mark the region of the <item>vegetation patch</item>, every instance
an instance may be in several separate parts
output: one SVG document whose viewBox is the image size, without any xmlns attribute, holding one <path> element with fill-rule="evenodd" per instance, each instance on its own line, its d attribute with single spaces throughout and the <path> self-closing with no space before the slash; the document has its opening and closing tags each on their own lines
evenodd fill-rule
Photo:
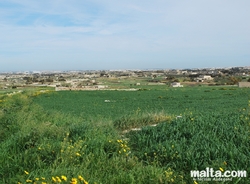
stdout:
<svg viewBox="0 0 250 184">
<path fill-rule="evenodd" d="M 249 152 L 250 143 L 249 138 L 250 128 L 249 120 L 250 116 L 249 111 L 249 89 L 233 88 L 229 95 L 228 90 L 221 90 L 215 87 L 212 93 L 205 92 L 209 87 L 137 91 L 62 91 L 58 92 L 46 91 L 25 91 L 13 95 L 1 94 L 0 105 L 0 158 L 1 162 L 0 169 L 0 183 L 90 183 L 184 183 L 188 184 L 193 182 L 190 176 L 190 170 L 203 170 L 207 167 L 226 170 L 246 170 L 250 173 Z M 248 178 L 242 178 L 240 182 L 247 184 Z M 123 131 L 138 127 L 137 131 Z M 104 101 L 110 99 L 111 104 Z M 184 96 L 188 94 L 188 99 Z"/>
</svg>

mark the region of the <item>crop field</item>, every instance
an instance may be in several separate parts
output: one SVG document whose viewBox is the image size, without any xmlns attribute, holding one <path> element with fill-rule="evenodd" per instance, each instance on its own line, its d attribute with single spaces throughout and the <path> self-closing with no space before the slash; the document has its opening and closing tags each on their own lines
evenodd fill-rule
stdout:
<svg viewBox="0 0 250 184">
<path fill-rule="evenodd" d="M 121 184 L 140 183 L 181 183 L 185 184 L 198 183 L 235 183 L 242 184 L 249 183 L 250 163 L 250 92 L 250 88 L 223 87 L 219 87 L 154 88 L 140 89 L 136 91 L 103 90 L 89 91 L 55 91 L 51 89 L 23 90 L 22 92 L 9 94 L 1 93 L 0 98 L 0 162 L 0 183 L 34 183 L 38 184 L 61 183 L 70 183 L 74 184 L 83 183 L 95 184 L 117 183 Z M 227 170 L 247 170 L 247 177 L 239 178 L 233 178 L 229 181 L 193 181 L 190 175 L 190 170 L 204 170 L 208 167 L 223 172 Z"/>
<path fill-rule="evenodd" d="M 249 89 L 239 88 L 223 88 L 198 87 L 194 88 L 184 88 L 178 89 L 172 88 L 168 88 L 164 90 L 150 90 L 128 91 L 61 91 L 52 93 L 39 96 L 40 97 L 34 99 L 34 102 L 51 111 L 58 111 L 72 114 L 86 118 L 100 117 L 101 118 L 114 119 L 124 115 L 132 114 L 139 111 L 144 113 L 151 112 L 159 112 L 163 111 L 168 114 L 179 115 L 186 111 L 190 111 L 194 113 L 215 112 L 225 113 L 228 112 L 238 112 L 238 111 L 248 107 Z"/>
</svg>

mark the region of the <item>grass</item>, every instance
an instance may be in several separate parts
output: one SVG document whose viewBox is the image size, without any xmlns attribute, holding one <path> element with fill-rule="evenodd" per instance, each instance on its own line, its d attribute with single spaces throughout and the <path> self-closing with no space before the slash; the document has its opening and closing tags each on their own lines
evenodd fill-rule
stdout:
<svg viewBox="0 0 250 184">
<path fill-rule="evenodd" d="M 210 87 L 198 87 L 194 88 L 146 90 L 132 92 L 118 91 L 66 91 L 54 92 L 49 90 L 25 91 L 11 96 L 3 95 L 0 100 L 0 128 L 1 132 L 0 137 L 0 183 L 60 183 L 102 183 L 192 183 L 190 176 L 190 170 L 198 169 L 203 170 L 207 167 L 211 167 L 215 169 L 221 168 L 229 170 L 245 170 L 249 173 L 250 163 L 249 142 L 249 89 Z M 142 130 L 123 132 L 135 127 L 142 127 Z M 249 178 L 244 178 L 238 182 L 247 183 Z M 158 126 L 148 126 L 156 123 Z M 176 118 L 179 114 L 182 118 Z"/>
<path fill-rule="evenodd" d="M 182 114 L 186 111 L 196 112 L 198 113 L 218 111 L 222 113 L 226 111 L 234 112 L 248 107 L 247 99 L 248 100 L 249 89 L 230 87 L 232 88 L 224 87 L 225 88 L 217 87 L 206 87 L 184 88 L 178 89 L 165 87 L 164 89 L 158 90 L 153 89 L 149 90 L 133 91 L 61 91 L 53 93 L 41 95 L 34 99 L 34 103 L 37 103 L 51 112 L 58 112 L 73 114 L 77 116 L 81 116 L 87 120 L 95 118 L 97 119 L 104 119 L 113 120 L 125 116 L 138 113 L 138 109 L 142 113 L 153 113 L 164 112 L 170 115 L 178 115 Z M 105 100 L 109 100 L 111 102 L 105 102 Z"/>
<path fill-rule="evenodd" d="M 196 116 L 186 115 L 181 118 L 174 119 L 168 123 L 162 123 L 155 127 L 148 126 L 137 132 L 132 131 L 128 133 L 127 137 L 129 138 L 130 146 L 136 156 L 141 160 L 147 164 L 158 163 L 156 164 L 162 167 L 169 167 L 178 172 L 183 173 L 187 177 L 191 170 L 203 170 L 207 167 L 218 169 L 221 167 L 225 170 L 242 170 L 247 169 L 246 165 L 250 165 L 249 158 L 249 115 L 245 113 L 240 119 L 237 113 L 231 113 L 227 116 L 216 113 L 213 114 Z"/>
</svg>

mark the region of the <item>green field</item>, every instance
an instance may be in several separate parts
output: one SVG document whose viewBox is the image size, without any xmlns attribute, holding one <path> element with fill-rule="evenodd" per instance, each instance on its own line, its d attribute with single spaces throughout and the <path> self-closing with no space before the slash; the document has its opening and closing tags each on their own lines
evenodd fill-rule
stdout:
<svg viewBox="0 0 250 184">
<path fill-rule="evenodd" d="M 100 118 L 114 119 L 124 115 L 134 113 L 139 110 L 141 112 L 158 112 L 163 111 L 168 114 L 178 115 L 188 111 L 199 113 L 210 112 L 218 112 L 222 113 L 233 112 L 237 112 L 242 109 L 248 107 L 249 89 L 239 88 L 223 88 L 219 87 L 215 88 L 206 87 L 197 87 L 193 88 L 168 88 L 164 90 L 157 90 L 125 91 L 63 91 L 42 95 L 34 99 L 34 102 L 40 105 L 51 112 L 52 111 L 74 114 L 74 115 L 81 116 L 86 119 L 95 117 Z M 105 100 L 109 100 L 111 102 L 105 102 Z"/>
<path fill-rule="evenodd" d="M 0 170 L 0 183 L 83 183 L 181 183 L 194 183 L 190 175 L 190 170 L 205 170 L 206 166 L 216 170 L 245 170 L 250 173 L 250 116 L 249 112 L 250 100 L 250 89 L 233 87 L 192 87 L 180 88 L 150 87 L 136 91 L 101 90 L 93 91 L 60 91 L 56 92 L 50 89 L 25 90 L 21 93 L 10 95 L 1 92 L 0 101 L 0 147 L 1 151 L 0 156 L 1 163 Z M 235 178 L 231 181 L 226 183 L 249 183 L 249 176 L 245 178 Z M 130 130 L 134 128 L 142 128 L 136 131 Z M 222 182 L 206 182 L 210 183 L 224 183 Z"/>
</svg>

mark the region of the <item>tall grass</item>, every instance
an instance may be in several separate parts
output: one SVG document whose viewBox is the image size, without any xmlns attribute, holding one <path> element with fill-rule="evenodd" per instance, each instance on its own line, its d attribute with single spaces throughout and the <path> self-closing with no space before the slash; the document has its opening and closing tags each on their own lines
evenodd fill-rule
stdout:
<svg viewBox="0 0 250 184">
<path fill-rule="evenodd" d="M 191 183 L 192 181 L 189 175 L 190 170 L 200 169 L 202 170 L 206 167 L 211 167 L 215 169 L 221 167 L 226 170 L 249 170 L 249 145 L 249 112 L 245 107 L 235 111 L 230 110 L 226 113 L 214 112 L 192 113 L 182 109 L 184 113 L 178 118 L 163 111 L 150 111 L 146 112 L 137 107 L 132 113 L 125 112 L 112 119 L 102 118 L 95 118 L 91 119 L 75 113 L 47 109 L 37 104 L 35 99 L 45 95 L 49 98 L 55 93 L 42 94 L 34 92 L 25 93 L 1 97 L 0 106 L 0 162 L 0 183 L 56 183 L 97 183 Z M 122 132 L 122 130 L 130 129 L 135 127 L 143 127 L 138 131 Z M 247 179 L 243 178 L 240 182 L 247 183 Z M 103 93 L 103 99 L 107 98 L 107 93 Z M 156 123 L 158 126 L 148 126 Z M 160 100 L 165 98 L 156 98 Z"/>
<path fill-rule="evenodd" d="M 1 140 L 0 147 L 1 151 L 0 156 L 1 163 L 0 168 L 0 183 L 27 183 L 32 182 L 41 183 L 43 182 L 50 183 L 62 181 L 62 182 L 69 183 L 76 179 L 80 182 L 99 183 L 164 183 L 168 178 L 166 177 L 163 169 L 152 166 L 145 166 L 132 154 L 132 150 L 127 146 L 128 143 L 122 140 L 121 137 L 114 127 L 112 121 L 86 122 L 81 117 L 77 117 L 67 114 L 62 114 L 58 113 L 52 114 L 33 103 L 31 99 L 24 94 L 19 95 L 6 98 L 1 104 L 1 129 L 4 129 L 5 134 L 1 136 Z M 64 176 L 67 177 L 67 181 L 63 180 Z M 81 176 L 85 179 L 81 181 Z"/>
<path fill-rule="evenodd" d="M 167 168 L 169 167 L 179 174 L 185 176 L 187 181 L 191 182 L 190 173 L 191 170 L 203 170 L 207 167 L 213 168 L 218 170 L 221 166 L 225 170 L 247 170 L 248 174 L 250 172 L 249 168 L 250 164 L 249 157 L 250 156 L 249 149 L 250 145 L 249 138 L 249 114 L 245 113 L 240 117 L 238 113 L 221 114 L 217 113 L 207 115 L 185 116 L 181 118 L 175 119 L 168 123 L 162 123 L 155 127 L 146 126 L 139 131 L 131 131 L 126 135 L 129 139 L 129 145 L 138 159 L 147 165 L 155 164 L 160 167 Z"/>
<path fill-rule="evenodd" d="M 114 127 L 119 130 L 128 130 L 128 131 L 133 128 L 138 128 L 144 126 L 151 125 L 155 125 L 161 122 L 170 121 L 170 120 L 175 117 L 172 115 L 167 115 L 167 113 L 162 112 L 164 111 L 152 113 L 153 112 L 141 112 L 140 108 L 139 108 L 134 112 L 136 113 L 132 113 L 124 115 L 118 118 L 113 121 Z"/>
</svg>

